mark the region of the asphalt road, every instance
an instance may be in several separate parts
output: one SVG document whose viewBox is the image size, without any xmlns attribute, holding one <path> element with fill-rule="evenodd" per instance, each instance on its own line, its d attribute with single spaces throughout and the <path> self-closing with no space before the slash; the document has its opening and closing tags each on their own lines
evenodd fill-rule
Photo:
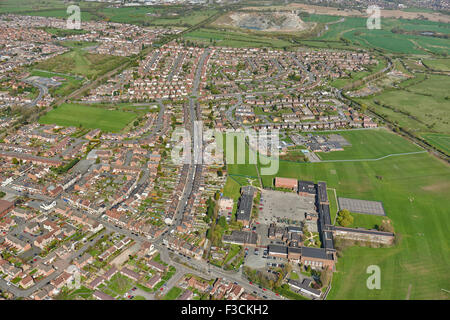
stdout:
<svg viewBox="0 0 450 320">
<path fill-rule="evenodd" d="M 43 97 L 45 95 L 48 93 L 48 88 L 45 86 L 36 82 L 27 80 L 23 80 L 23 82 L 27 83 L 36 87 L 40 90 L 39 91 L 38 97 L 35 98 L 29 105 L 29 107 L 34 107 Z"/>
</svg>

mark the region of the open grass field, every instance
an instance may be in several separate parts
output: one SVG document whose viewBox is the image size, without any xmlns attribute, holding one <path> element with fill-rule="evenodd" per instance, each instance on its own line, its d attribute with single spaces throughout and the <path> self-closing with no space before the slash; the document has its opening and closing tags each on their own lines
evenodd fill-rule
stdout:
<svg viewBox="0 0 450 320">
<path fill-rule="evenodd" d="M 448 59 L 424 59 L 423 62 L 426 66 L 432 69 L 442 71 L 450 71 L 450 58 L 446 58 Z"/>
<path fill-rule="evenodd" d="M 271 47 L 280 48 L 293 46 L 290 42 L 278 39 L 273 39 L 266 36 L 261 36 L 250 34 L 252 33 L 238 32 L 229 30 L 226 32 L 220 30 L 212 29 L 202 28 L 188 33 L 183 36 L 185 40 L 207 43 L 215 43 L 219 46 L 242 47 Z"/>
<path fill-rule="evenodd" d="M 352 144 L 352 146 L 344 147 L 344 151 L 337 151 L 326 153 L 321 152 L 316 154 L 323 160 L 375 159 L 377 159 L 388 155 L 420 151 L 424 150 L 414 144 L 406 144 L 403 138 L 392 133 L 384 129 L 372 129 L 369 130 L 338 131 L 337 133 L 343 137 Z"/>
<path fill-rule="evenodd" d="M 200 22 L 217 13 L 217 10 L 200 8 L 194 9 L 188 8 L 181 6 L 171 6 L 166 8 L 158 7 L 147 7 L 133 7 L 111 8 L 105 8 L 100 11 L 100 14 L 106 17 L 109 21 L 121 23 L 128 23 L 146 25 L 171 26 L 191 26 Z"/>
<path fill-rule="evenodd" d="M 60 55 L 56 56 L 47 60 L 40 62 L 34 66 L 34 68 L 54 72 L 75 74 L 87 77 L 89 79 L 94 79 L 98 76 L 102 75 L 111 70 L 119 66 L 128 60 L 127 58 L 107 55 L 93 54 L 87 52 L 80 49 L 75 49 Z"/>
<path fill-rule="evenodd" d="M 339 17 L 330 15 L 322 15 L 312 14 L 303 19 L 308 22 L 329 23 L 328 28 L 312 39 L 318 40 L 339 41 L 342 37 L 361 47 L 368 48 L 378 48 L 390 53 L 421 54 L 425 54 L 431 52 L 437 54 L 445 54 L 450 48 L 450 40 L 428 36 L 413 34 L 407 34 L 404 32 L 422 32 L 426 31 L 450 34 L 450 28 L 448 24 L 430 21 L 383 18 L 380 30 L 368 30 L 366 26 L 366 18 L 360 17 L 345 17 L 344 21 L 337 22 Z M 393 33 L 394 28 L 400 29 L 404 31 L 403 33 Z"/>
<path fill-rule="evenodd" d="M 118 132 L 134 119 L 138 116 L 136 113 L 113 110 L 83 105 L 71 104 L 66 103 L 50 111 L 40 118 L 38 122 L 45 124 L 54 124 L 64 126 L 76 126 L 74 127 L 82 126 L 88 128 L 97 128 L 107 132 Z"/>
<path fill-rule="evenodd" d="M 147 6 L 132 7 L 110 8 L 101 3 L 95 2 L 82 2 L 77 4 L 81 9 L 81 21 L 102 20 L 120 23 L 125 23 L 143 25 L 148 26 L 152 25 L 159 26 L 184 26 L 186 27 L 194 25 L 217 13 L 217 10 L 208 8 L 209 9 L 173 5 L 165 7 Z M 0 13 L 8 12 L 15 13 L 19 13 L 27 15 L 62 18 L 66 18 L 69 16 L 66 11 L 69 4 L 65 4 L 63 1 L 55 0 L 44 1 L 34 0 L 5 0 L 0 3 Z"/>
<path fill-rule="evenodd" d="M 37 16 L 49 17 L 62 18 L 64 19 L 70 16 L 67 12 L 67 7 L 63 7 L 62 9 L 51 9 L 47 10 L 35 11 L 19 12 L 24 15 Z M 83 23 L 83 21 L 88 21 L 93 20 L 94 15 L 82 9 L 80 10 L 81 18 L 81 23 Z"/>
<path fill-rule="evenodd" d="M 219 46 L 239 47 L 270 47 L 279 48 L 292 46 L 292 43 L 282 40 L 269 38 L 271 37 L 254 35 L 250 33 L 238 32 L 229 30 L 226 32 L 214 29 L 201 28 L 201 29 L 190 32 L 184 35 L 183 38 L 190 41 L 205 43 L 215 43 Z"/>
<path fill-rule="evenodd" d="M 177 287 L 172 287 L 169 291 L 164 297 L 164 300 L 174 300 L 181 294 L 183 290 Z"/>
<path fill-rule="evenodd" d="M 0 13 L 4 13 L 8 12 L 8 13 L 24 11 L 29 10 L 42 10 L 49 9 L 57 7 L 62 7 L 61 2 L 62 1 L 56 0 L 40 1 L 36 0 L 32 1 L 28 0 L 4 0 L 0 2 Z"/>
<path fill-rule="evenodd" d="M 442 75 L 429 75 L 423 81 L 413 82 L 412 78 L 409 86 L 403 86 L 403 90 L 393 89 L 385 90 L 381 93 L 376 95 L 358 99 L 359 102 L 367 105 L 386 117 L 412 132 L 419 133 L 427 133 L 431 132 L 436 133 L 450 134 L 449 128 L 450 116 L 450 106 L 448 90 L 448 85 L 449 77 Z"/>
<path fill-rule="evenodd" d="M 376 229 L 377 226 L 381 225 L 382 221 L 385 220 L 390 220 L 389 217 L 364 214 L 356 213 L 351 213 L 354 219 L 353 224 L 348 227 L 356 228 L 375 229 Z"/>
<path fill-rule="evenodd" d="M 386 62 L 383 58 L 378 60 L 378 64 L 374 65 L 370 65 L 366 66 L 367 70 L 356 72 L 352 72 L 348 77 L 338 78 L 332 81 L 331 84 L 332 86 L 337 88 L 340 89 L 352 83 L 362 79 L 368 75 L 376 73 L 380 71 L 384 68 L 386 67 Z"/>
<path fill-rule="evenodd" d="M 445 134 L 424 133 L 424 134 L 420 135 L 425 139 L 431 144 L 444 152 L 448 155 L 450 155 L 450 135 L 446 134 Z"/>
<path fill-rule="evenodd" d="M 338 196 L 377 201 L 382 201 L 387 215 L 401 239 L 398 245 L 388 248 L 351 247 L 344 250 L 343 255 L 339 259 L 330 294 L 328 299 L 405 299 L 411 284 L 410 299 L 448 299 L 448 295 L 440 289 L 446 289 L 450 284 L 450 275 L 448 271 L 450 264 L 450 239 L 447 226 L 450 222 L 448 207 L 448 195 L 450 191 L 450 171 L 447 165 L 425 153 L 391 157 L 376 161 L 300 163 L 281 161 L 278 173 L 271 176 L 262 176 L 264 187 L 271 187 L 275 176 L 286 177 L 316 181 L 326 181 L 329 188 L 335 188 Z M 369 265 L 378 265 L 381 269 L 381 290 L 369 290 L 366 286 L 367 277 L 366 270 Z M 412 150 L 417 148 L 406 140 L 398 140 L 392 133 L 386 133 L 383 140 L 378 142 L 379 146 L 385 144 L 387 148 L 397 146 L 398 150 Z M 379 222 L 377 217 L 372 218 L 365 215 L 358 215 L 355 219 L 355 226 L 372 227 Z M 358 156 L 365 157 L 373 156 L 372 150 L 368 147 L 365 154 L 361 148 Z M 232 167 L 232 172 L 239 171 Z"/>
<path fill-rule="evenodd" d="M 391 248 L 375 248 L 353 247 L 345 250 L 337 265 L 337 269 L 329 299 L 405 299 L 410 283 L 412 287 L 410 299 L 448 299 L 447 294 L 440 289 L 450 285 L 450 274 L 447 272 L 450 266 L 450 240 L 447 227 L 449 222 L 448 201 L 447 196 L 450 191 L 450 169 L 445 165 L 425 153 L 395 157 L 373 162 L 349 162 L 296 164 L 281 162 L 278 176 L 318 181 L 326 181 L 329 187 L 336 188 L 338 196 L 382 201 L 388 217 L 393 221 L 394 228 L 402 237 L 400 244 Z M 367 290 L 366 285 L 366 268 L 370 265 L 379 265 L 382 273 L 381 290 Z M 263 184 L 271 186 L 274 176 L 264 176 Z M 355 223 L 365 226 L 372 222 L 356 219 Z M 383 176 L 381 181 L 376 176 Z"/>
</svg>

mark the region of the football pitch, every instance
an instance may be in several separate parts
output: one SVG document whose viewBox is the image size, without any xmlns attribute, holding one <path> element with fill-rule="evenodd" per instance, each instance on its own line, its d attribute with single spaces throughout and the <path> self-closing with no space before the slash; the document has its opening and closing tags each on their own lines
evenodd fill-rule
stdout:
<svg viewBox="0 0 450 320">
<path fill-rule="evenodd" d="M 397 245 L 387 248 L 350 247 L 344 250 L 342 256 L 338 258 L 337 271 L 334 275 L 332 286 L 328 299 L 405 299 L 409 293 L 409 299 L 448 299 L 448 293 L 440 289 L 448 290 L 450 283 L 450 239 L 448 235 L 449 215 L 448 202 L 450 170 L 448 166 L 426 153 L 418 153 L 385 158 L 377 161 L 364 161 L 301 163 L 281 161 L 278 173 L 272 176 L 262 176 L 264 187 L 272 187 L 274 176 L 287 177 L 316 181 L 326 181 L 329 188 L 335 188 L 338 196 L 382 202 L 387 216 L 392 222 L 396 232 L 401 238 Z M 378 265 L 381 270 L 381 290 L 369 290 L 366 285 L 366 281 L 369 276 L 366 272 L 369 265 Z M 376 148 L 388 147 L 390 140 L 396 140 L 396 135 L 386 132 L 384 139 L 377 139 Z M 402 139 L 402 148 L 413 148 L 412 143 Z M 242 173 L 235 164 L 228 173 Z M 368 151 L 366 157 L 372 156 Z"/>
<path fill-rule="evenodd" d="M 384 129 L 372 129 L 370 130 L 363 130 L 341 131 L 332 132 L 340 135 L 353 145 L 344 148 L 344 151 L 338 151 L 325 153 L 321 152 L 316 154 L 323 160 L 373 159 L 376 159 L 387 156 L 405 153 L 423 151 L 423 149 L 410 143 L 405 143 L 405 139 Z"/>
</svg>

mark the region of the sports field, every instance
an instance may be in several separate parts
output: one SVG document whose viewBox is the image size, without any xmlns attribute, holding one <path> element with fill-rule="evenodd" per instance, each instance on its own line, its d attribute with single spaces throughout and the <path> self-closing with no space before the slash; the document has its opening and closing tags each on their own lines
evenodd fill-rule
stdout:
<svg viewBox="0 0 450 320">
<path fill-rule="evenodd" d="M 274 176 L 287 177 L 316 181 L 326 181 L 329 188 L 335 188 L 338 196 L 358 199 L 382 201 L 387 217 L 391 220 L 396 232 L 400 234 L 401 239 L 398 245 L 388 248 L 351 247 L 345 250 L 339 259 L 330 294 L 328 299 L 405 299 L 411 284 L 409 299 L 448 299 L 448 294 L 440 289 L 447 289 L 450 284 L 450 239 L 447 226 L 450 222 L 448 207 L 448 195 L 450 191 L 450 171 L 447 165 L 425 153 L 385 158 L 377 161 L 365 161 L 310 163 L 298 163 L 281 161 L 278 174 L 270 176 L 261 176 L 265 187 L 272 187 Z M 414 150 L 416 147 L 406 140 L 397 140 L 397 136 L 387 132 L 383 139 L 378 139 L 378 147 L 392 148 L 392 151 Z M 368 290 L 366 286 L 367 275 L 366 268 L 370 265 L 378 265 L 381 269 L 381 290 Z M 353 225 L 364 227 L 373 227 L 381 217 L 357 216 Z M 229 173 L 245 173 L 244 166 L 240 171 L 237 165 L 229 166 Z M 361 148 L 358 155 L 367 157 L 374 156 L 368 147 L 365 156 Z M 237 187 L 231 182 L 228 190 L 235 194 Z M 390 140 L 396 143 L 389 144 Z"/>
<path fill-rule="evenodd" d="M 73 126 L 77 127 L 80 126 L 88 128 L 97 128 L 107 132 L 116 132 L 121 130 L 130 122 L 137 117 L 136 113 L 113 110 L 83 105 L 71 104 L 66 103 L 50 111 L 40 118 L 39 122 L 43 124 L 54 124 L 64 126 Z"/>
<path fill-rule="evenodd" d="M 343 137 L 353 145 L 344 148 L 344 151 L 336 151 L 327 153 L 321 152 L 316 154 L 323 160 L 340 160 L 363 159 L 376 159 L 390 155 L 395 154 L 423 151 L 419 146 L 407 143 L 406 145 L 403 138 L 385 130 L 387 129 L 372 129 L 368 130 L 339 131 L 332 133 L 337 133 Z"/>
<path fill-rule="evenodd" d="M 448 207 L 448 195 L 450 191 L 450 169 L 445 165 L 425 153 L 413 155 L 395 157 L 373 162 L 354 162 L 312 163 L 300 164 L 281 162 L 278 176 L 318 181 L 319 180 L 327 181 L 329 187 L 336 188 L 339 196 L 382 201 L 388 216 L 393 222 L 394 228 L 402 237 L 401 244 L 392 248 L 362 248 L 356 247 L 345 250 L 337 265 L 337 269 L 329 299 L 405 299 L 410 283 L 412 287 L 410 299 L 448 299 L 447 294 L 440 289 L 450 285 L 450 275 L 447 271 L 450 267 L 450 239 L 447 226 L 450 222 Z M 370 265 L 379 265 L 382 273 L 381 290 L 367 290 L 366 285 L 366 268 Z M 262 181 L 267 185 L 271 185 L 274 177 L 266 176 Z"/>
</svg>

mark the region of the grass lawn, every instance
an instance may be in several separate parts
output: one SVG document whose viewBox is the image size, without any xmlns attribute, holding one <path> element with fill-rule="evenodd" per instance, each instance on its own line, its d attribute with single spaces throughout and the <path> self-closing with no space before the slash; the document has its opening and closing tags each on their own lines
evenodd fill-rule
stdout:
<svg viewBox="0 0 450 320">
<path fill-rule="evenodd" d="M 376 112 L 393 121 L 397 122 L 402 127 L 413 133 L 426 133 L 430 132 L 437 133 L 449 134 L 450 112 L 450 107 L 448 89 L 449 77 L 442 75 L 428 75 L 423 81 L 413 82 L 409 81 L 410 85 L 401 89 L 392 89 L 386 90 L 379 94 L 363 98 L 357 99 L 360 103 L 365 104 Z"/>
<path fill-rule="evenodd" d="M 239 32 L 231 30 L 224 31 L 213 29 L 202 28 L 189 32 L 183 36 L 184 39 L 203 43 L 209 43 L 214 42 L 219 46 L 242 47 L 271 47 L 280 48 L 293 46 L 291 45 L 293 44 L 287 41 L 273 38 L 266 36 L 260 36 L 249 33 Z"/>
<path fill-rule="evenodd" d="M 299 279 L 299 275 L 293 271 L 290 273 L 290 274 L 289 278 L 295 280 Z"/>
<path fill-rule="evenodd" d="M 174 300 L 181 294 L 183 290 L 177 287 L 172 287 L 169 291 L 164 297 L 163 300 Z"/>
<path fill-rule="evenodd" d="M 328 189 L 327 192 L 328 197 L 330 206 L 330 212 L 331 222 L 333 223 L 335 219 L 338 209 L 337 201 L 336 199 L 334 190 Z"/>
<path fill-rule="evenodd" d="M 186 7 L 180 6 L 171 6 L 166 8 L 162 8 L 143 6 L 145 7 L 132 7 L 110 8 L 103 8 L 99 13 L 106 16 L 108 20 L 112 22 L 144 25 L 173 26 L 185 27 L 197 24 L 218 12 L 217 10 L 211 9 L 194 9 L 187 10 Z"/>
<path fill-rule="evenodd" d="M 339 131 L 335 133 L 339 134 L 353 145 L 344 148 L 344 151 L 337 151 L 325 153 L 321 152 L 316 154 L 323 160 L 336 160 L 359 159 L 375 159 L 392 154 L 422 151 L 422 149 L 412 144 L 405 144 L 403 138 L 391 133 L 384 129 L 376 129 L 372 130 Z"/>
<path fill-rule="evenodd" d="M 224 264 L 227 264 L 228 262 L 229 261 L 240 252 L 241 248 L 241 246 L 232 244 L 229 252 L 224 261 Z"/>
<path fill-rule="evenodd" d="M 388 220 L 390 219 L 386 216 L 380 216 L 364 214 L 356 213 L 351 213 L 352 217 L 353 216 L 354 220 L 353 224 L 348 227 L 356 228 L 359 227 L 359 228 L 372 229 L 376 229 L 376 225 L 380 226 L 383 220 Z"/>
<path fill-rule="evenodd" d="M 287 288 L 280 288 L 278 293 L 283 296 L 289 299 L 294 300 L 309 300 L 309 299 L 299 294 L 294 292 Z"/>
<path fill-rule="evenodd" d="M 446 288 L 450 282 L 450 238 L 447 233 L 450 220 L 448 212 L 448 195 L 450 191 L 450 173 L 449 166 L 426 153 L 420 153 L 386 158 L 381 160 L 369 161 L 298 163 L 281 161 L 277 174 L 261 177 L 265 187 L 272 187 L 275 176 L 286 177 L 315 181 L 326 181 L 329 188 L 335 188 L 338 196 L 368 200 L 381 201 L 388 217 L 392 222 L 396 232 L 400 237 L 399 244 L 393 247 L 383 248 L 352 247 L 345 250 L 338 260 L 329 299 L 405 299 L 411 284 L 410 299 L 448 299 L 448 294 L 441 290 Z M 386 131 L 374 141 L 376 150 L 407 151 L 417 148 L 411 143 Z M 381 290 L 369 290 L 366 286 L 367 277 L 366 270 L 369 265 L 378 265 L 382 271 Z M 357 155 L 362 158 L 368 158 L 378 155 L 370 147 L 360 146 Z M 369 220 L 376 219 L 357 215 L 355 224 L 367 227 L 378 222 Z M 365 130 L 354 134 L 366 134 Z"/>
<path fill-rule="evenodd" d="M 39 122 L 43 124 L 54 124 L 64 126 L 76 126 L 74 127 L 82 126 L 88 128 L 98 128 L 106 132 L 116 132 L 121 130 L 130 122 L 137 117 L 137 114 L 130 112 L 126 112 L 83 105 L 65 103 L 50 111 L 40 118 Z"/>
<path fill-rule="evenodd" d="M 450 274 L 447 272 L 450 266 L 450 242 L 447 227 L 450 222 L 447 203 L 450 190 L 450 171 L 447 165 L 425 153 L 388 158 L 379 161 L 363 162 L 306 163 L 301 164 L 282 162 L 277 176 L 319 181 L 326 181 L 329 187 L 336 188 L 338 195 L 346 197 L 382 201 L 388 217 L 392 220 L 396 233 L 400 233 L 402 239 L 399 245 L 389 248 L 375 248 L 353 247 L 345 250 L 338 262 L 329 299 L 405 299 L 410 284 L 412 286 L 410 299 L 448 299 L 447 294 L 441 290 L 450 282 Z M 381 290 L 368 290 L 366 286 L 366 268 L 370 265 L 379 265 L 382 273 Z M 271 186 L 274 176 L 262 176 L 263 183 Z M 376 176 L 383 176 L 381 181 Z M 361 223 L 358 218 L 355 223 Z"/>
<path fill-rule="evenodd" d="M 440 134 L 427 133 L 420 135 L 426 140 L 432 145 L 446 153 L 448 155 L 450 155 L 450 135 L 446 134 Z"/>
<path fill-rule="evenodd" d="M 435 70 L 444 71 L 450 71 L 450 58 L 445 58 L 447 59 L 425 59 L 423 60 L 423 64 L 424 64 L 430 68 Z"/>
<path fill-rule="evenodd" d="M 118 273 L 118 274 L 114 275 L 108 285 L 109 286 L 107 287 L 120 296 L 122 296 L 127 292 L 133 287 L 133 283 L 132 282 L 129 278 L 122 275 Z"/>
</svg>

